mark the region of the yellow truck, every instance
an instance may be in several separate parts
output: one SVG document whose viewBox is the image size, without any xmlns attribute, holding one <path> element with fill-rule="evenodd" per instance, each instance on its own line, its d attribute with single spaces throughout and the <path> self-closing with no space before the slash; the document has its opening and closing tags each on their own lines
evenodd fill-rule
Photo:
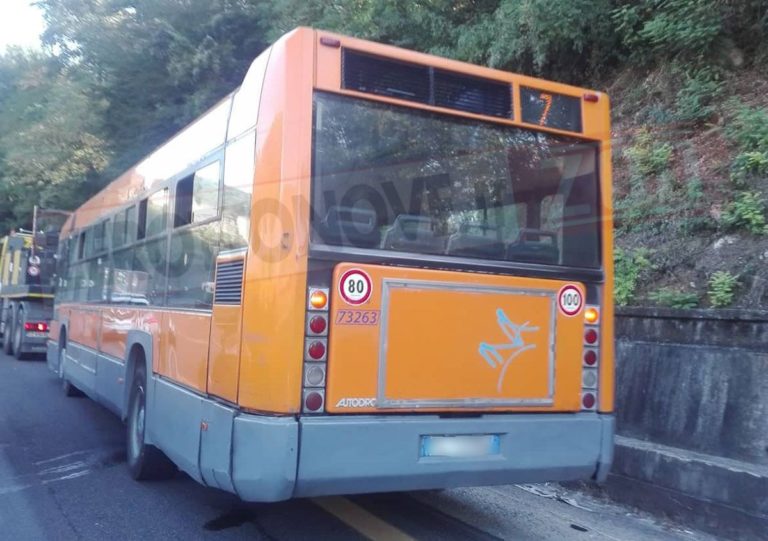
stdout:
<svg viewBox="0 0 768 541">
<path fill-rule="evenodd" d="M 14 230 L 0 239 L 0 332 L 3 350 L 7 354 L 14 354 L 18 360 L 36 353 L 45 353 L 49 329 L 49 324 L 52 318 L 56 275 L 56 255 L 58 243 L 58 228 L 48 226 L 46 233 L 39 229 L 36 234 L 31 231 Z M 37 222 L 37 208 L 34 221 Z"/>
</svg>

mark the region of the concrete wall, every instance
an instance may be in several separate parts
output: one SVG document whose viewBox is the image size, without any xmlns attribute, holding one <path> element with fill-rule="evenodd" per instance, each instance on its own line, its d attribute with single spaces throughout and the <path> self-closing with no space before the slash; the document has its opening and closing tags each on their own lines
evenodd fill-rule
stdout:
<svg viewBox="0 0 768 541">
<path fill-rule="evenodd" d="M 618 310 L 616 318 L 617 432 L 615 462 L 605 490 L 613 497 L 653 511 L 660 512 L 725 538 L 742 539 L 765 539 L 768 531 L 768 312 L 757 312 L 633 308 Z"/>
<path fill-rule="evenodd" d="M 748 313 L 729 311 L 650 309 L 621 309 L 616 318 L 616 337 L 618 430 L 620 434 L 720 456 L 768 465 L 768 313 Z"/>
</svg>

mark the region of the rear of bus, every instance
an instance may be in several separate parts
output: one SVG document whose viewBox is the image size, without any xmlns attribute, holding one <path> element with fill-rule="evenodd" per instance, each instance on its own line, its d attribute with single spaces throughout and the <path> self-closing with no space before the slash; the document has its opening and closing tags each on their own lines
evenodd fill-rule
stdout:
<svg viewBox="0 0 768 541">
<path fill-rule="evenodd" d="M 295 496 L 458 486 L 605 478 L 613 456 L 613 399 L 609 109 L 606 95 L 323 33 L 316 35 L 311 165 L 311 199 L 303 380 Z"/>
</svg>

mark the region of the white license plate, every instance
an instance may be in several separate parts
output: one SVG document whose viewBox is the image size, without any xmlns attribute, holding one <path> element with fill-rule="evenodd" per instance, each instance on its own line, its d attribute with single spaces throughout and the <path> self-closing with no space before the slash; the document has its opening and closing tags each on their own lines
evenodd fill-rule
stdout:
<svg viewBox="0 0 768 541">
<path fill-rule="evenodd" d="M 48 333 L 44 332 L 40 332 L 34 331 L 36 332 L 26 332 L 26 336 L 28 337 L 35 338 L 44 338 L 48 336 Z"/>
<path fill-rule="evenodd" d="M 500 440 L 499 435 L 458 435 L 454 436 L 422 436 L 421 441 L 421 457 L 446 457 L 455 458 L 480 457 L 499 454 Z"/>
</svg>

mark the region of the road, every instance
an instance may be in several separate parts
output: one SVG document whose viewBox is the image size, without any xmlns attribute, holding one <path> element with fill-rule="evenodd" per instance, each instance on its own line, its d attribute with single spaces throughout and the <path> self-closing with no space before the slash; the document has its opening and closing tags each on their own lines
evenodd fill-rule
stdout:
<svg viewBox="0 0 768 541">
<path fill-rule="evenodd" d="M 699 540 L 711 538 L 554 485 L 518 486 L 459 489 L 439 492 L 409 493 L 297 500 L 275 504 L 246 504 L 229 494 L 200 486 L 182 473 L 167 482 L 137 483 L 130 478 L 124 463 L 124 427 L 119 419 L 87 398 L 66 398 L 42 360 L 19 361 L 0 354 L 0 540 L 219 539 L 281 540 L 286 539 L 364 539 L 475 540 L 507 539 L 578 540 Z"/>
</svg>

